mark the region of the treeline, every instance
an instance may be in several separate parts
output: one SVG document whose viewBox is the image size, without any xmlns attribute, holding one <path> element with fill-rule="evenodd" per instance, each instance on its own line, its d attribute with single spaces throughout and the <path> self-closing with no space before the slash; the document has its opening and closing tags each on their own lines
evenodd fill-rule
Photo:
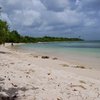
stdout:
<svg viewBox="0 0 100 100">
<path fill-rule="evenodd" d="M 55 37 L 51 37 L 47 36 L 34 38 L 34 37 L 25 36 L 21 36 L 16 30 L 11 31 L 9 28 L 8 23 L 5 21 L 0 20 L 0 44 L 2 44 L 6 42 L 9 43 L 9 42 L 12 43 L 29 43 L 42 42 L 46 42 L 61 41 L 79 41 L 83 40 L 79 38 L 67 38 Z"/>
</svg>

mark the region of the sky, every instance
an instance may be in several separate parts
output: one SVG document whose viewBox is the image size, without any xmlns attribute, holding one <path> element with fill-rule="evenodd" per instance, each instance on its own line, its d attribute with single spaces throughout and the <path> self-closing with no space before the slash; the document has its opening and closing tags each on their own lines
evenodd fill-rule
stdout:
<svg viewBox="0 0 100 100">
<path fill-rule="evenodd" d="M 1 18 L 9 23 L 10 29 L 12 30 L 16 29 L 22 35 L 26 35 L 38 37 L 41 36 L 50 36 L 69 37 L 80 37 L 87 40 L 100 40 L 100 0 L 0 0 L 0 7 L 2 7 L 2 11 Z"/>
</svg>

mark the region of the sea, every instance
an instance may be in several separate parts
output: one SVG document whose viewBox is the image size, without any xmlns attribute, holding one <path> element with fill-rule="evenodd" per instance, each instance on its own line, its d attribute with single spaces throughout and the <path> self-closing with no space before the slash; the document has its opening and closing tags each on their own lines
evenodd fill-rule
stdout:
<svg viewBox="0 0 100 100">
<path fill-rule="evenodd" d="M 34 43 L 30 43 L 18 45 L 15 48 L 15 49 L 26 52 L 35 53 L 39 55 L 45 55 L 53 57 L 58 57 L 58 58 L 67 62 L 79 65 L 89 66 L 87 67 L 93 68 L 100 69 L 100 41 L 77 41 L 75 42 L 46 42 L 42 43 L 44 42 Z"/>
</svg>

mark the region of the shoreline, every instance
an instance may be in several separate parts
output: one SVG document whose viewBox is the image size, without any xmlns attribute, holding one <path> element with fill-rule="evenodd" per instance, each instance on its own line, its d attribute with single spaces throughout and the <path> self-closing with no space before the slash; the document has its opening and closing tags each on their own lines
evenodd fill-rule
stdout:
<svg viewBox="0 0 100 100">
<path fill-rule="evenodd" d="M 35 50 L 36 49 L 31 50 L 23 48 L 22 46 L 20 49 L 20 46 L 15 46 L 13 49 L 18 51 L 28 53 L 29 52 L 35 55 L 43 56 L 41 55 L 43 55 L 51 57 L 55 57 L 62 61 L 65 61 L 66 63 L 66 61 L 71 64 L 82 66 L 83 66 L 87 68 L 92 68 L 93 69 L 100 70 L 100 66 L 99 68 L 100 65 L 99 60 L 98 56 L 99 57 L 98 55 L 96 59 L 96 56 L 90 55 L 90 56 L 86 54 L 80 54 L 79 52 L 79 55 L 76 51 L 76 53 L 74 52 L 70 53 L 69 50 L 67 54 L 66 52 L 66 56 L 64 53 L 58 54 L 60 53 L 59 50 L 57 54 L 54 50 L 54 52 L 51 51 L 47 52 L 44 50 L 38 51 L 37 49 Z"/>
<path fill-rule="evenodd" d="M 100 69 L 97 69 L 87 65 L 83 63 L 82 62 L 78 63 L 75 62 L 70 59 L 70 60 L 62 58 L 60 57 L 62 56 L 51 55 L 47 53 L 47 54 L 42 53 L 38 52 L 33 52 L 35 51 L 29 52 L 25 51 L 16 49 L 14 46 L 24 44 L 26 43 L 14 43 L 14 44 L 13 48 L 10 44 L 11 43 L 6 43 L 6 46 L 3 48 L 7 48 L 7 49 L 12 51 L 13 52 L 14 50 L 14 53 L 22 54 L 20 53 L 27 55 L 31 55 L 35 58 L 43 59 L 42 58 L 42 56 L 47 56 L 48 57 L 47 60 L 53 60 L 53 59 L 62 63 L 63 63 L 62 66 L 64 66 L 66 69 L 66 67 L 74 71 L 73 69 L 75 69 L 75 72 L 77 72 L 76 69 L 79 69 L 80 72 L 81 70 L 80 71 L 81 67 L 85 67 L 82 69 L 91 70 L 91 69 L 95 71 L 100 71 Z M 66 66 L 67 65 L 69 66 Z"/>
<path fill-rule="evenodd" d="M 63 64 L 59 64 L 62 65 L 59 67 L 63 67 L 65 71 L 65 68 L 70 71 L 72 71 L 76 73 L 77 75 L 77 73 L 83 75 L 88 76 L 88 71 L 90 71 L 91 72 L 90 75 L 91 73 L 90 78 L 92 75 L 92 78 L 100 79 L 100 77 L 96 75 L 96 73 L 95 72 L 99 73 L 98 72 L 100 71 L 100 69 L 98 69 L 88 66 L 87 67 L 85 63 L 85 65 L 81 63 L 80 64 L 72 61 L 73 60 L 67 60 L 63 58 L 59 57 L 61 56 L 56 56 L 48 54 L 44 54 L 43 52 L 43 54 L 39 52 L 39 55 L 38 52 L 29 52 L 23 51 L 25 52 L 15 49 L 15 47 L 13 47 L 9 44 L 11 43 L 6 43 L 6 46 L 3 48 L 6 48 L 12 52 L 20 54 L 27 55 L 30 57 L 30 55 L 34 57 L 35 58 L 39 58 L 40 61 L 42 58 L 42 56 L 46 57 L 44 56 L 49 57 L 46 59 L 52 61 L 50 60 L 54 60 L 57 61 Z M 14 46 L 24 44 L 26 43 L 14 43 Z M 92 73 L 94 73 L 95 73 L 95 75 L 97 76 L 93 76 Z M 39 66 L 41 66 L 40 64 Z M 93 72 L 91 71 L 94 71 L 94 72 Z M 81 68 L 82 67 L 84 68 Z M 81 70 L 82 69 L 84 70 Z"/>
<path fill-rule="evenodd" d="M 84 66 L 80 66 L 71 64 L 65 61 L 60 60 L 59 58 L 53 57 L 47 57 L 44 55 L 37 55 L 30 53 L 25 53 L 13 50 L 8 48 L 8 44 L 6 44 L 6 47 L 0 46 L 0 87 L 2 91 L 0 91 L 0 94 L 4 95 L 5 94 L 9 96 L 15 95 L 17 92 L 17 96 L 18 100 L 53 100 L 67 100 L 77 100 L 86 100 L 85 97 L 88 100 L 98 100 L 100 99 L 100 71 L 98 70 L 88 68 L 84 68 Z M 9 91 L 11 92 L 11 88 L 12 89 L 16 91 L 12 93 L 8 93 Z"/>
</svg>

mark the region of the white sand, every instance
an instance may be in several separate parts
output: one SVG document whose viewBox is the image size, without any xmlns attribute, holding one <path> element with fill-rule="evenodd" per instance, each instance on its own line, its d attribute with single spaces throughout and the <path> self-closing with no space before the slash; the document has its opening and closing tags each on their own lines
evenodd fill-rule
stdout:
<svg viewBox="0 0 100 100">
<path fill-rule="evenodd" d="M 46 59 L 42 59 L 41 56 L 35 55 L 28 53 L 24 53 L 16 51 L 0 46 L 0 94 L 12 96 L 16 94 L 17 96 L 17 100 L 100 100 L 100 71 L 98 70 L 87 68 L 76 68 L 76 65 L 70 64 L 69 63 L 64 61 L 60 61 L 59 59 L 55 60 L 51 59 L 53 58 Z"/>
</svg>

